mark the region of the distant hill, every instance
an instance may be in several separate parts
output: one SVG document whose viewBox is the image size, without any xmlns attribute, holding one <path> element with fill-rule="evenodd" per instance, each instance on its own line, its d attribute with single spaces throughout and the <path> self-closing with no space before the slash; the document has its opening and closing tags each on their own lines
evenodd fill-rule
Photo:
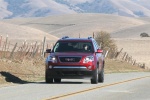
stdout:
<svg viewBox="0 0 150 100">
<path fill-rule="evenodd" d="M 85 13 L 101 13 L 119 15 L 123 16 L 136 17 L 149 17 L 150 15 L 150 0 L 1 0 L 0 3 L 0 19 L 8 18 L 25 17 L 40 17 L 54 15 L 66 14 Z"/>
<path fill-rule="evenodd" d="M 2 41 L 5 41 L 6 36 L 8 35 L 8 37 L 11 42 L 12 43 L 19 42 L 19 44 L 23 42 L 23 41 L 32 42 L 38 41 L 42 41 L 45 36 L 46 36 L 47 39 L 52 41 L 56 41 L 58 38 L 54 36 L 40 30 L 24 26 L 17 25 L 13 24 L 7 23 L 0 21 L 0 27 L 1 25 L 0 30 L 0 36 L 4 37 L 3 38 Z"/>
<path fill-rule="evenodd" d="M 104 14 L 91 14 L 87 13 L 89 14 L 69 14 L 56 16 L 58 15 L 45 17 L 37 18 L 28 18 L 4 19 L 3 22 L 5 22 L 13 24 L 20 26 L 24 26 L 29 27 L 35 29 L 37 29 L 55 36 L 60 38 L 63 36 L 75 37 L 79 37 L 79 33 L 81 36 L 81 37 L 85 37 L 92 36 L 93 32 L 104 31 L 106 31 L 114 34 L 111 35 L 120 38 L 125 36 L 132 37 L 138 36 L 138 34 L 133 34 L 132 36 L 130 32 L 129 34 L 131 35 L 126 34 L 127 33 L 121 32 L 119 31 L 129 29 L 135 27 L 137 27 L 143 25 L 144 25 L 149 22 L 147 21 L 129 17 L 118 16 L 114 15 Z M 7 33 L 5 32 L 0 32 L 3 33 Z M 0 29 L 3 30 L 1 27 Z M 123 35 L 122 33 L 124 33 Z"/>
</svg>

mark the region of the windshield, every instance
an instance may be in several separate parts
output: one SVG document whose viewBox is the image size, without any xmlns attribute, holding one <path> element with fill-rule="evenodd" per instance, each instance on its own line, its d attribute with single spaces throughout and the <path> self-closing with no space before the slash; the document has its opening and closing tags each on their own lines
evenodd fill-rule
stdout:
<svg viewBox="0 0 150 100">
<path fill-rule="evenodd" d="M 86 52 L 84 53 L 89 52 L 87 53 L 92 52 L 94 51 L 93 48 L 93 47 L 91 42 L 72 42 L 68 41 L 70 42 L 64 42 L 61 41 L 57 42 L 53 49 L 53 52 Z"/>
</svg>

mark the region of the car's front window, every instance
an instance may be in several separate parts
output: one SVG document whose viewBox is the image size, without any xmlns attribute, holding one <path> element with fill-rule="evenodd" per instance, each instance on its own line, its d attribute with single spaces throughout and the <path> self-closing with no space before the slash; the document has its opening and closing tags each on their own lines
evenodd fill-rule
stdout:
<svg viewBox="0 0 150 100">
<path fill-rule="evenodd" d="M 53 52 L 86 52 L 84 53 L 88 52 L 86 53 L 91 52 L 95 51 L 93 49 L 92 43 L 90 42 L 76 42 L 72 41 L 74 42 L 70 41 L 72 42 L 68 41 L 70 42 L 64 42 L 61 41 L 57 42 L 53 49 Z"/>
</svg>

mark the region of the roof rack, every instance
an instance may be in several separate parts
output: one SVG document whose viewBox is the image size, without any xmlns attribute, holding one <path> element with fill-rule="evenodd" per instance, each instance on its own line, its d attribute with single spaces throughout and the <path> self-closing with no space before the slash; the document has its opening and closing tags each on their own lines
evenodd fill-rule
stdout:
<svg viewBox="0 0 150 100">
<path fill-rule="evenodd" d="M 88 39 L 92 39 L 92 37 L 88 37 Z"/>
<path fill-rule="evenodd" d="M 62 37 L 62 39 L 66 39 L 70 37 L 67 36 L 63 36 L 65 37 Z"/>
</svg>

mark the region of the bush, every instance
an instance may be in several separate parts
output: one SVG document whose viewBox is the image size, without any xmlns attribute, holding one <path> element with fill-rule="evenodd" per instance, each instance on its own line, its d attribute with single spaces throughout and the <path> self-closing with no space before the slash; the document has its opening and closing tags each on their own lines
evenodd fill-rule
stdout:
<svg viewBox="0 0 150 100">
<path fill-rule="evenodd" d="M 144 32 L 139 35 L 142 37 L 150 37 L 147 33 Z"/>
<path fill-rule="evenodd" d="M 102 32 L 97 32 L 96 35 L 95 39 L 100 46 L 102 50 L 103 48 L 105 54 L 108 49 L 109 51 L 109 52 L 107 56 L 110 58 L 114 57 L 114 56 L 117 51 L 117 47 L 113 39 L 111 38 L 110 33 L 104 32 L 106 31 L 100 31 Z"/>
</svg>

